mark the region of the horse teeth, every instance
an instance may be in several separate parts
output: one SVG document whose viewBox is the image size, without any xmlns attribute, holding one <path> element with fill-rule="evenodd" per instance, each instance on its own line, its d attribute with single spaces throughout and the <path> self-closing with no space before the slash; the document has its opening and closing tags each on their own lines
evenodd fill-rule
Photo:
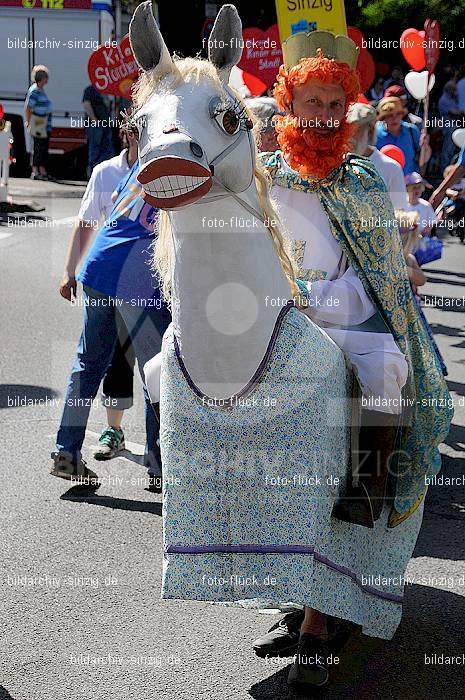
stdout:
<svg viewBox="0 0 465 700">
<path fill-rule="evenodd" d="M 207 176 L 164 175 L 144 185 L 145 192 L 159 198 L 165 198 L 182 195 L 195 189 L 210 178 Z"/>
</svg>

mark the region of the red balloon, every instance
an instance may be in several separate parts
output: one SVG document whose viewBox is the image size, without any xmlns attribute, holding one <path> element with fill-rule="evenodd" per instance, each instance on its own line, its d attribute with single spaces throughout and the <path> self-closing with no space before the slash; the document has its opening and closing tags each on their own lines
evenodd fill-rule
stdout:
<svg viewBox="0 0 465 700">
<path fill-rule="evenodd" d="M 425 35 L 424 31 L 419 31 L 413 28 L 409 28 L 403 32 L 400 38 L 400 44 L 402 53 L 405 59 L 412 69 L 416 71 L 420 71 L 425 67 L 426 61 L 424 47 L 423 42 L 424 44 Z"/>
<path fill-rule="evenodd" d="M 2 104 L 0 104 L 0 119 L 2 119 L 4 114 L 4 109 Z"/>
<path fill-rule="evenodd" d="M 376 71 L 374 61 L 369 51 L 363 46 L 364 40 L 363 33 L 355 27 L 349 26 L 347 29 L 348 36 L 359 48 L 359 56 L 357 62 L 356 69 L 358 73 L 362 92 L 366 91 L 372 84 L 374 80 Z"/>
<path fill-rule="evenodd" d="M 398 147 L 394 145 L 384 145 L 380 150 L 380 152 L 394 160 L 403 168 L 405 165 L 405 156 L 403 151 Z"/>
<path fill-rule="evenodd" d="M 350 39 L 355 42 L 355 43 L 360 49 L 364 48 L 363 45 L 363 33 L 358 29 L 354 27 L 348 25 L 347 29 L 347 33 Z"/>
<path fill-rule="evenodd" d="M 372 84 L 374 80 L 376 71 L 375 67 L 375 63 L 371 54 L 368 50 L 361 48 L 356 67 L 359 75 L 361 90 L 366 91 Z"/>
</svg>

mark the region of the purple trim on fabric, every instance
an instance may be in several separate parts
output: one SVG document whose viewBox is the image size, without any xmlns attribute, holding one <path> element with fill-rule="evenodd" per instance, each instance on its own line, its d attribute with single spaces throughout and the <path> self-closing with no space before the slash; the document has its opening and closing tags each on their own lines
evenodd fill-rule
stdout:
<svg viewBox="0 0 465 700">
<path fill-rule="evenodd" d="M 268 363 L 285 316 L 291 308 L 296 308 L 294 300 L 289 300 L 285 306 L 280 311 L 277 317 L 270 340 L 268 344 L 264 355 L 252 377 L 242 389 L 231 397 L 223 399 L 216 399 L 208 396 L 199 389 L 192 379 L 183 361 L 176 336 L 173 334 L 175 353 L 181 370 L 189 386 L 196 395 L 205 402 L 212 404 L 212 407 L 223 409 L 228 409 L 237 404 L 237 400 L 243 397 L 251 391 L 259 381 L 265 370 Z"/>
<path fill-rule="evenodd" d="M 228 545 L 168 545 L 165 549 L 165 554 L 198 554 L 221 553 L 229 553 L 246 554 L 250 553 L 263 554 L 308 554 L 313 555 L 314 559 L 337 572 L 349 577 L 364 591 L 373 595 L 393 602 L 402 603 L 404 599 L 402 595 L 381 591 L 371 586 L 363 584 L 358 578 L 355 572 L 344 566 L 338 564 L 330 560 L 326 557 L 316 552 L 312 546 L 300 545 L 256 545 L 252 544 L 234 545 Z"/>
</svg>

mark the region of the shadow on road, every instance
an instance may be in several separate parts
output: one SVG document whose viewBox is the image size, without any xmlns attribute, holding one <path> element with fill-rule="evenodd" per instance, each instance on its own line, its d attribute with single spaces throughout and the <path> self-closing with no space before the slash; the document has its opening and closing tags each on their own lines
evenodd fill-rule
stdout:
<svg viewBox="0 0 465 700">
<path fill-rule="evenodd" d="M 447 437 L 444 441 L 444 443 L 451 447 L 455 451 L 465 451 L 465 427 L 452 423 Z"/>
<path fill-rule="evenodd" d="M 465 396 L 465 383 L 457 382 L 447 379 L 446 380 L 449 391 L 451 391 L 456 393 L 462 396 Z"/>
<path fill-rule="evenodd" d="M 162 515 L 162 505 L 160 502 L 140 501 L 96 494 L 94 489 L 88 488 L 84 488 L 80 485 L 72 487 L 60 497 L 60 500 L 65 500 L 86 503 L 93 505 L 101 506 L 113 509 L 120 509 L 129 511 L 144 512 L 151 513 L 158 516 Z"/>
<path fill-rule="evenodd" d="M 435 283 L 451 285 L 452 286 L 459 286 L 463 288 L 465 283 L 463 282 L 458 281 L 449 279 L 443 279 L 439 277 L 433 277 L 427 276 L 427 282 L 430 283 L 435 284 Z"/>
<path fill-rule="evenodd" d="M 434 335 L 444 335 L 452 337 L 465 337 L 463 330 L 456 327 L 452 327 L 448 326 L 438 323 L 428 323 Z"/>
<path fill-rule="evenodd" d="M 118 457 L 123 457 L 130 461 L 139 465 L 144 466 L 144 455 L 138 454 L 136 454 L 132 452 L 126 448 L 126 449 L 122 450 L 118 455 Z"/>
<path fill-rule="evenodd" d="M 3 686 L 0 686 L 0 700 L 15 700 Z"/>
<path fill-rule="evenodd" d="M 463 698 L 463 620 L 465 605 L 464 597 L 430 587 L 413 585 L 405 588 L 406 600 L 402 622 L 392 641 L 387 642 L 359 635 L 354 637 L 340 653 L 340 663 L 333 667 L 330 688 L 305 695 L 291 693 L 287 686 L 288 666 L 251 687 L 249 691 L 250 696 L 259 700 L 283 700 L 287 698 L 314 698 L 371 700 L 375 698 L 394 700 L 437 698 L 443 697 L 452 700 Z M 441 653 L 445 657 L 461 659 L 452 665 L 441 664 Z"/>
<path fill-rule="evenodd" d="M 449 276 L 465 278 L 465 273 L 456 272 L 443 270 L 441 269 L 427 268 L 426 267 L 425 272 L 429 273 L 438 274 L 445 276 Z"/>
<path fill-rule="evenodd" d="M 30 405 L 36 403 L 44 404 L 51 400 L 59 395 L 56 391 L 48 387 L 24 384 L 0 384 L 0 409 L 24 406 Z"/>
</svg>

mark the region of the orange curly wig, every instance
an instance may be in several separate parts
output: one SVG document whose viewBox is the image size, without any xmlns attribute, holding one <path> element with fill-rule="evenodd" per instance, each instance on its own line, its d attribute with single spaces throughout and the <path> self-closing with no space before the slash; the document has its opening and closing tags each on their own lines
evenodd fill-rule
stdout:
<svg viewBox="0 0 465 700">
<path fill-rule="evenodd" d="M 338 128 L 332 130 L 325 135 L 316 134 L 312 128 L 301 126 L 297 117 L 291 118 L 287 115 L 276 117 L 275 125 L 278 142 L 289 165 L 303 177 L 310 175 L 322 178 L 341 163 L 344 154 L 350 151 L 350 138 L 356 128 L 343 120 Z M 339 84 L 344 90 L 346 96 L 345 113 L 352 102 L 356 102 L 360 91 L 360 86 L 357 73 L 346 64 L 326 57 L 319 50 L 318 57 L 304 58 L 288 71 L 281 65 L 274 88 L 274 95 L 280 109 L 292 113 L 293 89 L 296 85 L 302 85 L 312 79 L 328 84 Z"/>
<path fill-rule="evenodd" d="M 332 83 L 341 85 L 346 95 L 346 111 L 351 103 L 356 102 L 360 91 L 359 75 L 345 63 L 324 57 L 320 51 L 318 57 L 304 58 L 296 65 L 292 67 L 289 72 L 281 65 L 274 88 L 274 94 L 280 110 L 289 110 L 293 98 L 292 91 L 294 86 L 304 84 L 311 79 L 317 80 L 328 84 Z"/>
</svg>

